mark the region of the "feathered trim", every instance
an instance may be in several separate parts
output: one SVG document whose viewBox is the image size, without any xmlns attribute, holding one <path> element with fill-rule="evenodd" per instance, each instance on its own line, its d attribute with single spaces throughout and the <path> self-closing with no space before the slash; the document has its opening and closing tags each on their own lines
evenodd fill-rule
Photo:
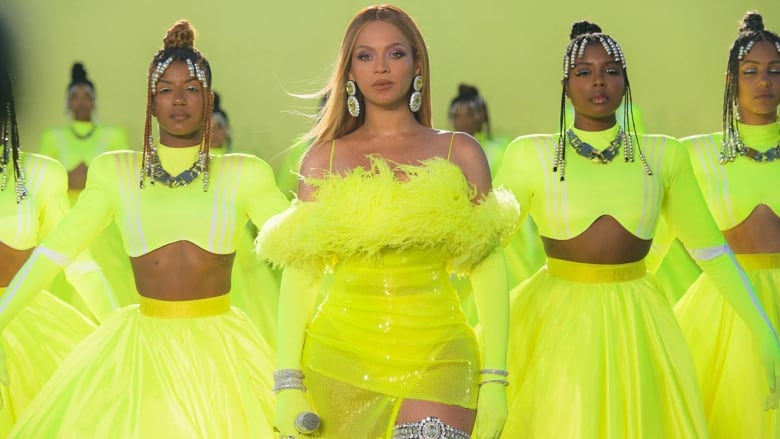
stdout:
<svg viewBox="0 0 780 439">
<path fill-rule="evenodd" d="M 333 175 L 319 179 L 308 179 L 307 183 L 315 187 L 316 202 L 294 201 L 290 208 L 267 221 L 257 238 L 258 253 L 277 267 L 294 266 L 320 271 L 330 269 L 339 261 L 357 258 L 376 258 L 385 250 L 401 251 L 408 249 L 436 249 L 445 257 L 451 270 L 458 273 L 466 273 L 496 246 L 514 233 L 519 217 L 519 207 L 513 195 L 503 188 L 494 189 L 477 204 L 472 203 L 476 190 L 466 179 L 459 167 L 442 158 L 431 159 L 418 166 L 400 165 L 394 170 L 381 158 L 371 157 L 371 170 L 357 168 L 343 176 Z"/>
</svg>

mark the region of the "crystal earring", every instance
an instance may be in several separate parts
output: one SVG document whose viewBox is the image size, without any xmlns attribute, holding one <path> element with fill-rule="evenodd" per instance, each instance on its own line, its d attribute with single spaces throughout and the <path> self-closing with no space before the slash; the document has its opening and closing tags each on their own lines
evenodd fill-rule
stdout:
<svg viewBox="0 0 780 439">
<path fill-rule="evenodd" d="M 348 95 L 347 100 L 347 108 L 350 115 L 355 118 L 359 117 L 360 111 L 360 105 L 358 100 L 356 96 L 357 88 L 356 83 L 352 80 L 347 80 L 345 89 Z"/>
<path fill-rule="evenodd" d="M 423 77 L 420 75 L 416 75 L 413 81 L 413 88 L 414 92 L 410 95 L 409 107 L 412 112 L 416 112 L 420 110 L 422 102 L 422 98 L 421 91 L 423 87 Z"/>
</svg>

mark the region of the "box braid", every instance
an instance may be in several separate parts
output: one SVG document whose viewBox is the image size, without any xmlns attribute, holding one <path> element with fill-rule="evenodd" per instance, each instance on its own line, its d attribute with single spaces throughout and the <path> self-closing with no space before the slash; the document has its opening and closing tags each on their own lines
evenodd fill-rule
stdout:
<svg viewBox="0 0 780 439">
<path fill-rule="evenodd" d="M 723 129 L 720 162 L 724 164 L 733 161 L 738 154 L 742 152 L 739 146 L 740 138 L 738 123 L 738 86 L 739 64 L 746 54 L 749 53 L 755 43 L 761 41 L 766 41 L 773 44 L 780 54 L 780 37 L 775 33 L 765 29 L 762 16 L 754 10 L 746 13 L 741 22 L 738 36 L 730 48 L 726 76 L 726 81 L 723 104 L 722 119 Z"/>
<path fill-rule="evenodd" d="M 626 66 L 625 56 L 618 42 L 603 32 L 597 24 L 586 21 L 581 21 L 573 23 L 570 35 L 570 42 L 566 48 L 563 59 L 563 75 L 560 108 L 558 141 L 556 147 L 553 164 L 553 172 L 560 172 L 560 181 L 564 181 L 565 169 L 565 133 L 567 126 L 565 107 L 566 101 L 566 85 L 570 71 L 574 66 L 578 59 L 583 57 L 585 49 L 589 43 L 599 43 L 612 58 L 622 66 L 625 83 L 625 92 L 623 98 L 623 104 L 625 108 L 623 124 L 625 131 L 623 140 L 625 162 L 634 162 L 634 155 L 633 144 L 637 145 L 641 161 L 648 175 L 653 175 L 639 144 L 633 113 L 631 89 Z"/>
<path fill-rule="evenodd" d="M 28 197 L 24 174 L 20 161 L 20 145 L 15 106 L 9 74 L 5 67 L 0 67 L 0 108 L 3 113 L 0 117 L 0 143 L 2 143 L 2 156 L 0 156 L 0 173 L 2 173 L 2 177 L 0 177 L 0 190 L 5 190 L 8 173 L 8 167 L 9 163 L 12 165 L 14 174 L 16 197 L 17 204 Z"/>
<path fill-rule="evenodd" d="M 212 75 L 209 62 L 194 46 L 195 30 L 187 20 L 180 20 L 169 29 L 163 41 L 163 48 L 156 53 L 148 69 L 147 102 L 144 131 L 142 167 L 139 187 L 144 188 L 144 182 L 147 177 L 152 179 L 152 161 L 151 157 L 153 145 L 152 128 L 152 104 L 158 80 L 173 61 L 186 61 L 191 75 L 201 83 L 204 89 L 208 91 L 211 85 Z M 198 166 L 203 174 L 203 191 L 208 189 L 208 176 L 209 152 L 211 140 L 211 125 L 213 106 L 213 93 L 207 92 L 204 101 L 202 127 L 202 137 L 200 149 Z"/>
</svg>

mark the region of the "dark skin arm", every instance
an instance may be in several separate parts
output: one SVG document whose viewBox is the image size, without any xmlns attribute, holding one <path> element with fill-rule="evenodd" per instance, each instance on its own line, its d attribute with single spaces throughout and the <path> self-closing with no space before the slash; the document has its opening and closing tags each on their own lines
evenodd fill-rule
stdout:
<svg viewBox="0 0 780 439">
<path fill-rule="evenodd" d="M 178 241 L 162 247 L 142 256 L 130 258 L 138 291 L 143 296 L 160 300 L 174 301 L 199 299 L 217 296 L 230 292 L 231 286 L 231 274 L 235 253 L 223 255 L 207 252 L 189 241 Z"/>
</svg>

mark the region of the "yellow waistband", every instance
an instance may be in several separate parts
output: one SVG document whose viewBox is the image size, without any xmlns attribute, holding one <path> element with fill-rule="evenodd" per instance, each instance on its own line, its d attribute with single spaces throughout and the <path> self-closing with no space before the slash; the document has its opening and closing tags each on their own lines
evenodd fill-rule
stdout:
<svg viewBox="0 0 780 439">
<path fill-rule="evenodd" d="M 620 282 L 638 279 L 646 275 L 647 270 L 646 265 L 644 260 L 622 264 L 596 264 L 576 262 L 551 258 L 547 257 L 547 271 L 553 276 L 572 281 L 578 282 L 599 283 Z"/>
<path fill-rule="evenodd" d="M 140 296 L 140 310 L 142 314 L 153 317 L 170 318 L 191 318 L 206 317 L 226 313 L 231 308 L 230 294 L 223 294 L 223 295 L 201 299 L 178 301 L 171 301 L 161 300 Z"/>
<path fill-rule="evenodd" d="M 780 268 L 780 253 L 769 253 L 767 254 L 735 254 L 738 261 L 743 268 L 748 271 L 759 270 L 776 269 Z"/>
</svg>

